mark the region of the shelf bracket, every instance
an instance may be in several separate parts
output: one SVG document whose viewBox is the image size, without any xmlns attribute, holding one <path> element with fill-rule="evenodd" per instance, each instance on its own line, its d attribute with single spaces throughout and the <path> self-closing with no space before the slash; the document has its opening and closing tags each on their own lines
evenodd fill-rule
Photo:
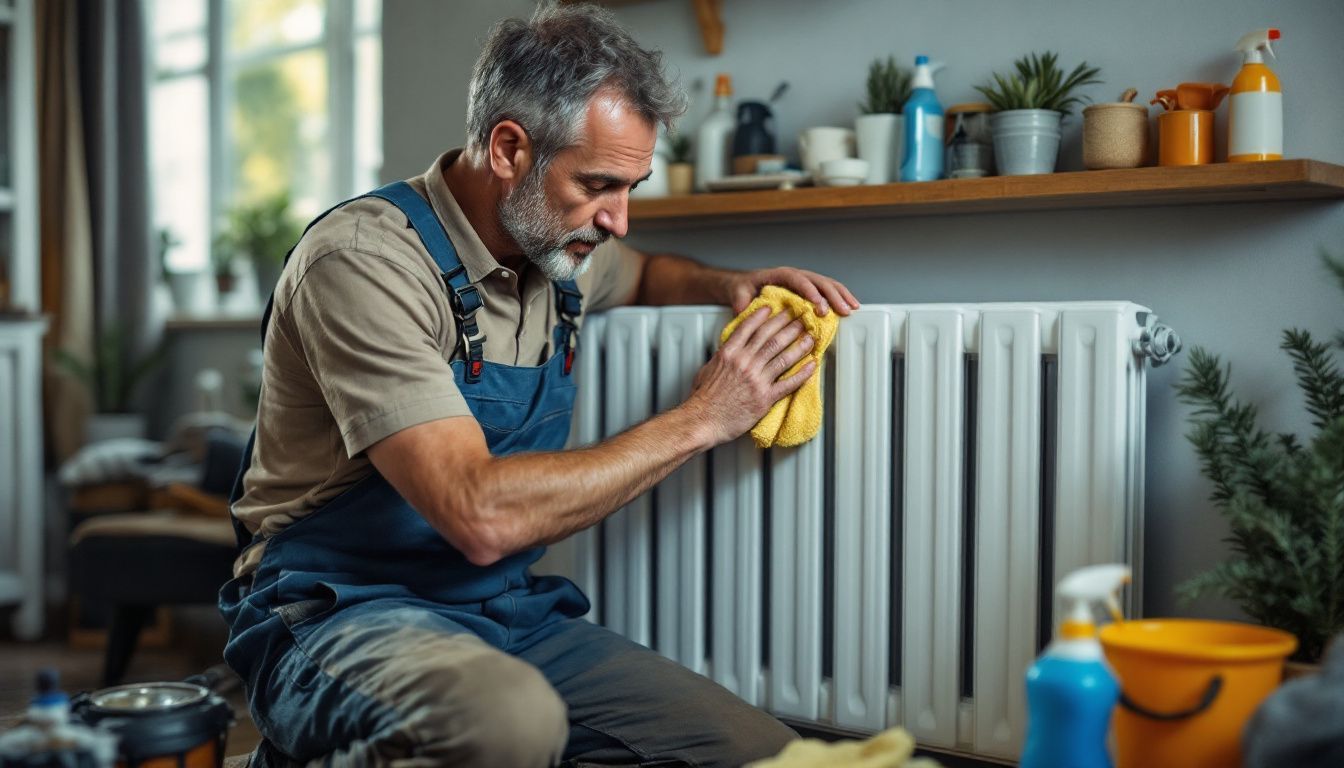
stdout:
<svg viewBox="0 0 1344 768">
<path fill-rule="evenodd" d="M 697 20 L 706 52 L 711 55 L 720 55 L 723 48 L 724 26 L 721 15 L 721 0 L 692 0 Z"/>
</svg>

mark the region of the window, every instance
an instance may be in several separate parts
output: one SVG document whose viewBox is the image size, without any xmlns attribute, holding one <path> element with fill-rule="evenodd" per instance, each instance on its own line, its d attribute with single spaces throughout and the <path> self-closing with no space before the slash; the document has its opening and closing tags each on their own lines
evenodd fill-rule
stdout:
<svg viewBox="0 0 1344 768">
<path fill-rule="evenodd" d="M 381 0 L 146 0 L 153 51 L 150 136 L 154 226 L 169 231 L 178 245 L 169 252 L 167 268 L 175 272 L 207 269 L 212 238 L 225 210 L 288 191 L 295 216 L 306 221 L 342 199 L 375 187 L 381 161 L 381 49 L 380 44 Z"/>
</svg>

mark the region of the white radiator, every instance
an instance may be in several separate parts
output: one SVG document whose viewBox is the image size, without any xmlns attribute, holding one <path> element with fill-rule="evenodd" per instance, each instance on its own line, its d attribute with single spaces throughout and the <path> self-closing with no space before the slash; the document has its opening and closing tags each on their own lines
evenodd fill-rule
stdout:
<svg viewBox="0 0 1344 768">
<path fill-rule="evenodd" d="M 595 602 L 593 619 L 712 678 L 755 705 L 792 720 L 864 732 L 902 724 L 924 745 L 1001 758 L 1018 755 L 1025 725 L 1023 674 L 1050 630 L 1050 586 L 1061 574 L 1090 563 L 1125 562 L 1141 575 L 1145 343 L 1170 356 L 1180 344 L 1144 307 L 1119 302 L 1041 304 L 869 305 L 842 322 L 825 369 L 826 424 L 818 438 L 797 449 L 757 450 L 748 437 L 697 458 L 600 525 L 554 547 L 539 568 L 571 576 Z M 621 309 L 589 318 L 582 334 L 574 445 L 607 437 L 683 400 L 696 370 L 707 360 L 729 315 L 720 308 Z M 1138 616 L 1141 584 L 1130 589 L 1128 613 Z"/>
</svg>

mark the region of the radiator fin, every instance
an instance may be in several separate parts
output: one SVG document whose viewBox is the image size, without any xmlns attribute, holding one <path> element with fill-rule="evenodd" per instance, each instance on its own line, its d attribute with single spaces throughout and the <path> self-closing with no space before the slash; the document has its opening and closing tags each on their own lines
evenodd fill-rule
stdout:
<svg viewBox="0 0 1344 768">
<path fill-rule="evenodd" d="M 905 361 L 906 371 L 905 499 L 903 567 L 904 618 L 902 692 L 904 724 L 918 742 L 932 746 L 955 747 L 961 659 L 962 483 L 962 404 L 964 395 L 963 316 L 955 310 L 916 310 L 908 315 Z"/>
<path fill-rule="evenodd" d="M 976 753 L 1013 759 L 1020 754 L 1025 726 L 1025 700 L 1022 673 L 1031 663 L 1036 651 L 1040 490 L 1041 354 L 1039 313 L 1032 311 L 985 312 L 980 325 L 979 388 L 976 481 L 975 599 L 973 729 Z"/>
<path fill-rule="evenodd" d="M 873 311 L 846 318 L 836 340 L 836 423 L 835 446 L 834 721 L 843 727 L 878 731 L 885 727 L 888 671 L 889 573 L 891 442 L 889 432 L 893 338 L 892 317 L 884 311 Z"/>
</svg>

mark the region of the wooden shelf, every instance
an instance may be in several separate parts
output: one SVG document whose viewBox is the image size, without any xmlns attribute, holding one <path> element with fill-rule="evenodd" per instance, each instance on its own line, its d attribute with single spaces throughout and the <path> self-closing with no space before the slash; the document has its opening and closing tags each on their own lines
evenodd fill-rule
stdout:
<svg viewBox="0 0 1344 768">
<path fill-rule="evenodd" d="M 828 220 L 948 214 L 1295 200 L 1344 199 L 1344 166 L 1312 160 L 1297 159 L 1265 162 L 1073 172 L 1033 176 L 1010 176 L 914 183 L 700 194 L 630 201 L 629 218 L 645 230 L 687 225 L 716 225 L 748 222 Z"/>
</svg>

